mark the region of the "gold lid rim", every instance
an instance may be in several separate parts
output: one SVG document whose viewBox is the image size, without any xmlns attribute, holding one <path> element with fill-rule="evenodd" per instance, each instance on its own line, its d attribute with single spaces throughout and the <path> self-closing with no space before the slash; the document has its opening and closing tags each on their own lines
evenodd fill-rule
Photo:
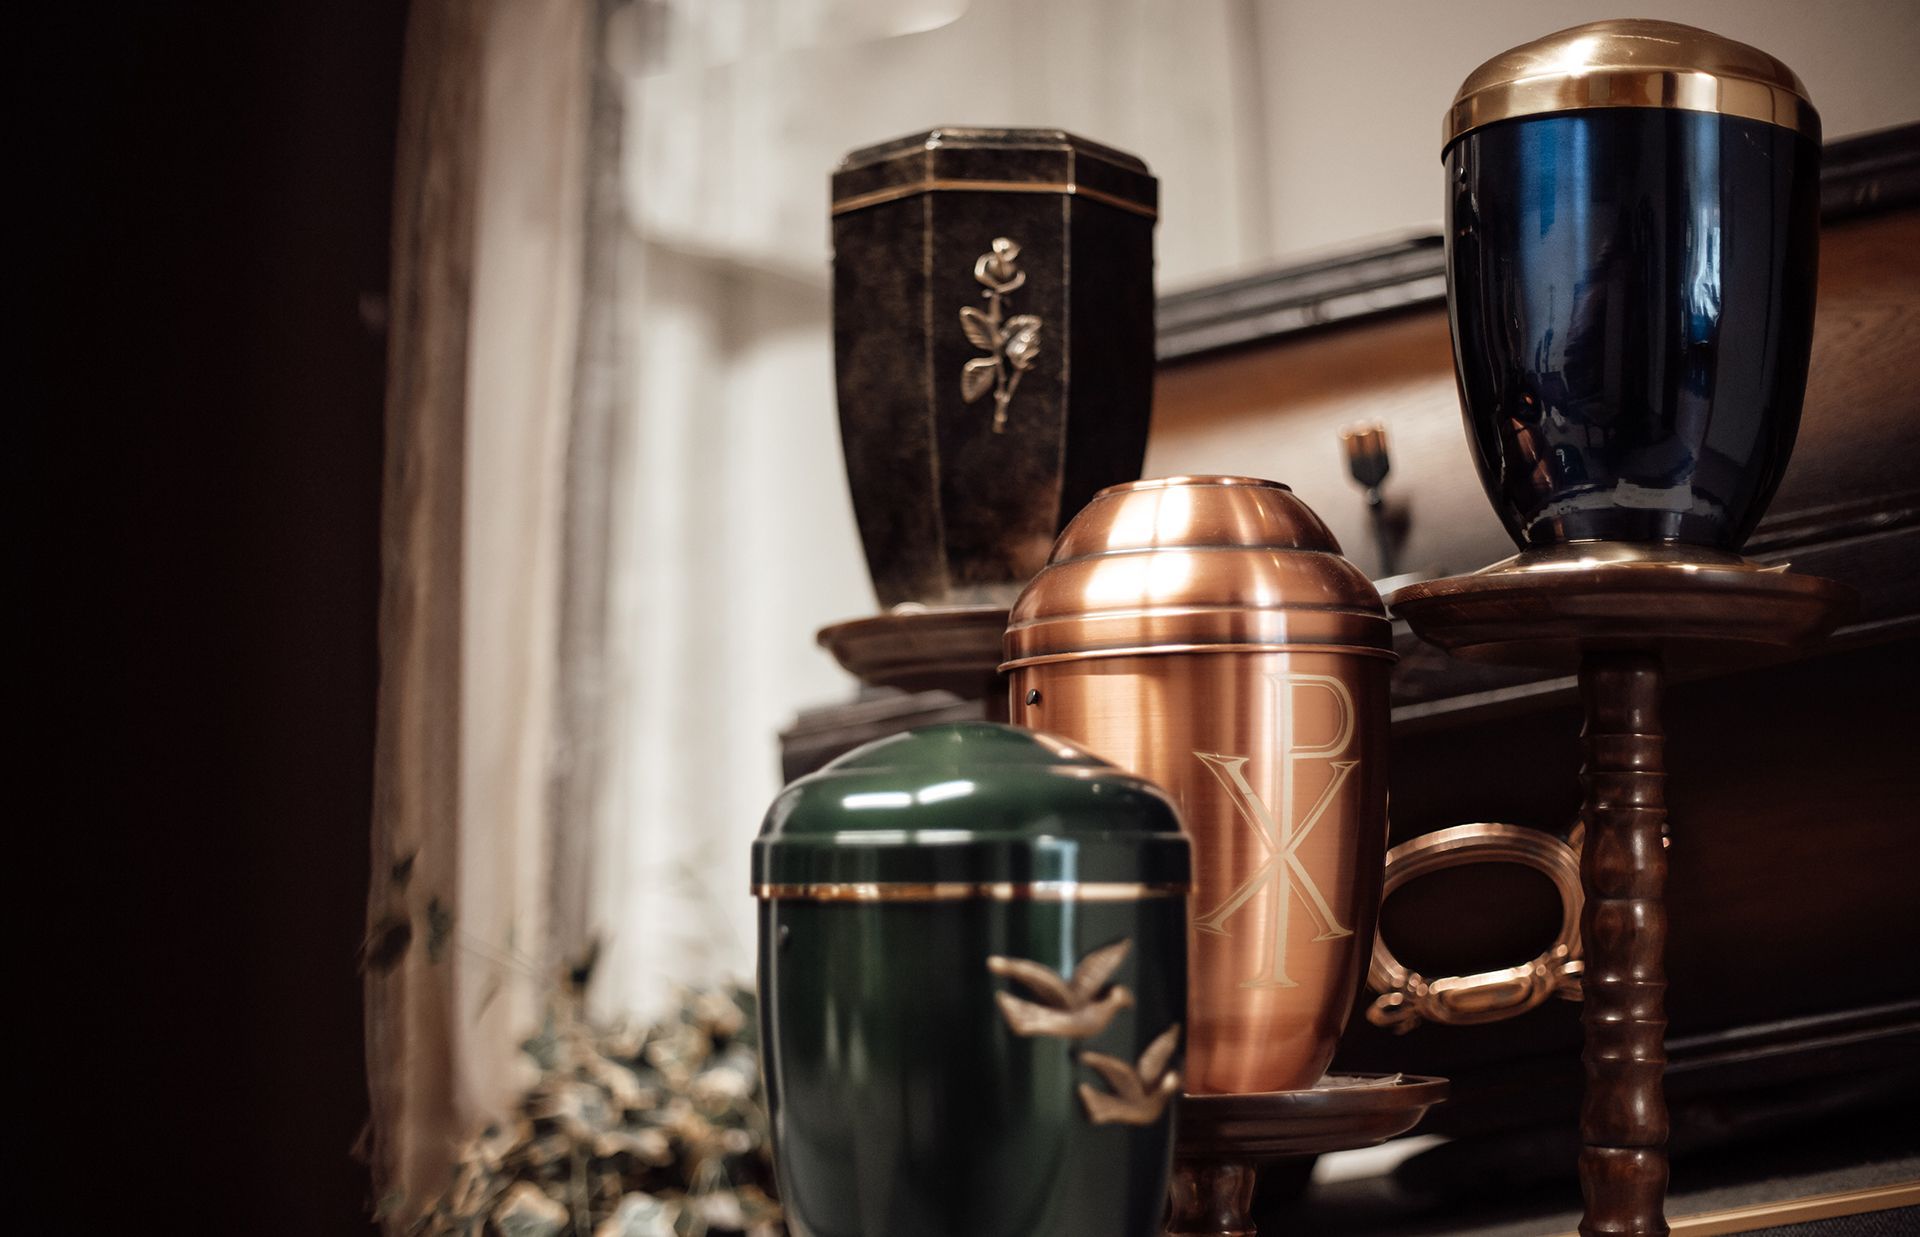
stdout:
<svg viewBox="0 0 1920 1237">
<path fill-rule="evenodd" d="M 1196 642 L 1149 644 L 1027 653 L 1003 661 L 997 668 L 1002 673 L 1038 665 L 1087 660 L 1166 655 L 1228 653 L 1264 653 L 1329 654 L 1366 657 L 1396 663 L 1400 655 L 1389 646 L 1349 643 L 1304 641 L 1300 642 Z"/>
<path fill-rule="evenodd" d="M 1053 195 L 1084 199 L 1157 221 L 1158 207 L 1073 181 L 1026 181 L 930 177 L 901 183 L 835 200 L 829 212 L 835 217 L 906 198 L 941 192 L 979 192 Z"/>
<path fill-rule="evenodd" d="M 1140 479 L 1107 486 L 1096 492 L 1095 498 L 1134 492 L 1199 487 L 1223 487 L 1230 486 L 1278 490 L 1292 493 L 1291 486 L 1277 481 L 1236 474 L 1180 474 L 1168 476 Z"/>
<path fill-rule="evenodd" d="M 1157 882 L 1045 880 L 1041 881 L 942 881 L 938 882 L 836 881 L 785 883 L 760 883 L 753 886 L 753 896 L 759 901 L 801 901 L 831 903 L 915 903 L 973 901 L 1002 902 L 1123 902 L 1187 896 L 1191 891 L 1191 882 Z"/>
<path fill-rule="evenodd" d="M 1710 32 L 1674 23 L 1642 20 L 1594 22 L 1552 34 L 1489 59 L 1466 79 L 1444 117 L 1442 153 L 1465 134 L 1500 121 L 1595 109 L 1652 108 L 1710 113 L 1757 121 L 1798 132 L 1818 142 L 1821 121 L 1804 85 L 1788 66 L 1762 51 Z"/>
</svg>

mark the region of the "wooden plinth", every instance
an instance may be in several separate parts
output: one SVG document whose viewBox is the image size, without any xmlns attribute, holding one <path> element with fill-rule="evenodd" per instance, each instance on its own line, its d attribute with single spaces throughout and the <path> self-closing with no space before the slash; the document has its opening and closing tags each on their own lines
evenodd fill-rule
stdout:
<svg viewBox="0 0 1920 1237">
<path fill-rule="evenodd" d="M 819 629 L 816 640 L 844 668 L 865 684 L 915 691 L 947 690 L 964 699 L 985 699 L 989 720 L 1005 720 L 1008 712 L 1004 681 L 998 672 L 1009 611 L 1003 607 L 982 606 L 945 608 L 902 607 L 880 615 L 838 623 Z"/>
<path fill-rule="evenodd" d="M 1465 659 L 1578 669 L 1584 711 L 1582 937 L 1586 951 L 1580 1177 L 1585 1209 L 1580 1231 L 1585 1237 L 1666 1235 L 1667 1117 L 1663 1094 L 1667 836 L 1662 695 L 1668 670 L 1735 666 L 1791 655 L 1823 639 L 1854 607 L 1853 594 L 1842 585 L 1705 551 L 1599 544 L 1532 551 L 1478 573 L 1416 584 L 1394 593 L 1389 605 L 1423 639 Z"/>
<path fill-rule="evenodd" d="M 1249 1212 L 1259 1164 L 1281 1156 L 1316 1154 L 1376 1145 L 1411 1129 L 1433 1105 L 1445 1099 L 1448 1084 L 1442 1079 L 1404 1075 L 1332 1076 L 1311 1090 L 1254 1094 L 1181 1096 L 1177 1113 L 1175 1159 L 1167 1237 L 1257 1237 Z"/>
</svg>

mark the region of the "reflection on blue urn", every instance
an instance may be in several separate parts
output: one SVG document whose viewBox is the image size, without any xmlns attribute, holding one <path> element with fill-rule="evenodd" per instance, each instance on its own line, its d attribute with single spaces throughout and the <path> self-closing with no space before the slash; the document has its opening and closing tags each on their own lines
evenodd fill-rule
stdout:
<svg viewBox="0 0 1920 1237">
<path fill-rule="evenodd" d="M 1157 1234 L 1165 1204 L 1185 1043 L 1189 846 L 1172 803 L 1153 785 L 1049 736 L 983 722 L 925 728 L 865 745 L 790 786 L 774 802 L 753 852 L 753 880 L 760 903 L 759 986 L 765 1075 L 782 1203 L 794 1232 L 811 1237 L 1053 1237 Z"/>
<path fill-rule="evenodd" d="M 1662 21 L 1593 22 L 1520 46 L 1486 63 L 1465 81 L 1447 117 L 1445 137 L 1449 301 L 1457 372 L 1472 445 L 1489 498 L 1522 548 L 1588 540 L 1677 543 L 1736 553 L 1756 525 L 1784 471 L 1798 426 L 1811 346 L 1818 236 L 1819 120 L 1798 77 L 1775 57 L 1708 32 Z"/>
</svg>

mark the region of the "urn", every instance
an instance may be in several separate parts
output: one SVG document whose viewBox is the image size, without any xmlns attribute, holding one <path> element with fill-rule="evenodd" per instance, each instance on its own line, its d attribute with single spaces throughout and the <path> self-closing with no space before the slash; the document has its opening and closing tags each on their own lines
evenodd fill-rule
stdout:
<svg viewBox="0 0 1920 1237">
<path fill-rule="evenodd" d="M 1798 77 L 1777 58 L 1706 31 L 1660 21 L 1617 20 L 1575 27 L 1503 53 L 1469 75 L 1445 118 L 1449 309 L 1461 399 L 1482 482 L 1509 532 L 1522 548 L 1592 540 L 1671 543 L 1736 553 L 1759 520 L 1786 466 L 1799 420 L 1812 338 L 1818 229 L 1819 120 Z"/>
<path fill-rule="evenodd" d="M 852 152 L 832 175 L 833 325 L 841 437 L 854 510 L 880 605 L 1005 606 L 1041 565 L 1059 529 L 1100 487 L 1139 476 L 1148 428 L 1154 364 L 1153 236 L 1158 184 L 1138 158 L 1059 130 L 948 127 Z"/>
<path fill-rule="evenodd" d="M 1367 576 L 1345 559 L 1327 527 L 1283 484 L 1241 477 L 1193 476 L 1136 482 L 1104 490 L 1064 531 L 1047 566 L 1016 601 L 1004 641 L 1011 719 L 1056 734 L 1162 786 L 1178 805 L 1194 847 L 1187 1087 L 1194 1094 L 1283 1091 L 1313 1086 L 1330 1062 L 1369 958 L 1385 861 L 1390 624 Z"/>
<path fill-rule="evenodd" d="M 1057 739 L 984 722 L 924 728 L 867 744 L 790 786 L 774 801 L 751 857 L 759 914 L 759 988 L 765 1075 L 781 1200 L 794 1233 L 809 1237 L 1067 1237 L 1071 1234 L 1155 1234 L 1165 1205 L 1171 1152 L 1172 1099 L 1180 1091 L 1185 1032 L 1188 845 L 1171 802 L 1154 786 Z"/>
</svg>

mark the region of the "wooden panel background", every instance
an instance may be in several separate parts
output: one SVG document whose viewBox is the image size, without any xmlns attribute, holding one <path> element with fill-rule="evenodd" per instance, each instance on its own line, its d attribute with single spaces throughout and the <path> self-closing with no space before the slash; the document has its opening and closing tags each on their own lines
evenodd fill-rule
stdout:
<svg viewBox="0 0 1920 1237">
<path fill-rule="evenodd" d="M 1846 218 L 1825 227 L 1812 372 L 1796 455 L 1749 554 L 1846 580 L 1862 593 L 1861 617 L 1823 657 L 1674 687 L 1670 702 L 1672 1070 L 1676 1148 L 1713 1145 L 1790 1112 L 1914 1092 L 1920 1072 L 1903 1061 L 1920 1042 L 1920 937 L 1902 854 L 1920 789 L 1907 714 L 1920 679 L 1920 298 L 1920 207 Z M 1386 488 L 1401 570 L 1451 575 L 1514 553 L 1479 485 L 1461 422 L 1444 303 L 1428 304 L 1162 363 L 1147 473 L 1244 472 L 1285 481 L 1328 522 L 1350 556 L 1376 575 L 1381 569 L 1360 488 L 1348 478 L 1337 433 L 1353 421 L 1379 420 L 1389 431 L 1393 464 Z M 1564 834 L 1579 800 L 1578 710 L 1568 679 L 1527 684 L 1528 674 L 1454 664 L 1398 627 L 1393 752 L 1393 842 L 1469 820 L 1506 820 Z M 1457 1133 L 1569 1128 L 1578 1094 L 1578 1005 L 1556 1002 L 1504 1024 L 1388 1035 L 1363 1022 L 1364 994 L 1342 1045 L 1341 1066 L 1449 1074 L 1456 1094 L 1428 1126 Z M 1550 886 L 1519 868 L 1478 866 L 1409 885 L 1383 908 L 1382 930 L 1414 967 L 1436 975 L 1511 964 L 1538 950 L 1558 923 Z"/>
<path fill-rule="evenodd" d="M 1346 474 L 1337 431 L 1354 421 L 1377 420 L 1390 432 L 1393 470 L 1386 483 L 1390 517 L 1400 528 L 1399 569 L 1443 575 L 1471 570 L 1514 552 L 1477 481 L 1461 422 L 1444 305 L 1433 305 L 1326 330 L 1295 333 L 1266 344 L 1161 366 L 1147 475 L 1205 472 L 1250 473 L 1286 482 L 1325 519 L 1350 556 L 1377 575 L 1379 566 L 1361 492 Z M 1759 557 L 1828 561 L 1830 572 L 1863 589 L 1868 624 L 1920 613 L 1920 582 L 1888 568 L 1912 557 L 1913 529 L 1920 519 L 1920 296 L 1920 209 L 1835 223 L 1824 231 L 1814 355 L 1799 445 L 1777 497 L 1748 550 Z"/>
</svg>

